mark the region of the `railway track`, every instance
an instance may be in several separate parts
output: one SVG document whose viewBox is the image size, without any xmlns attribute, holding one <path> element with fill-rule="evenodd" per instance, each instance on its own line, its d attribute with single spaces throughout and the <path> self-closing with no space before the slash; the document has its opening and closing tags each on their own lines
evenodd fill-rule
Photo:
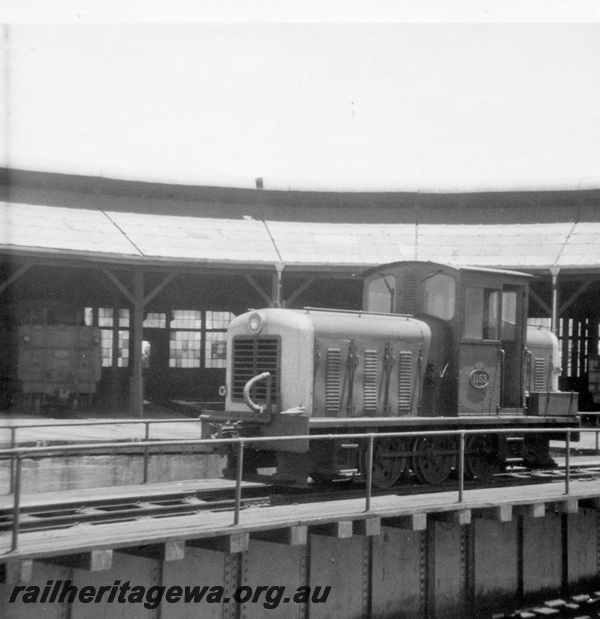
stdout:
<svg viewBox="0 0 600 619">
<path fill-rule="evenodd" d="M 231 511 L 235 508 L 234 488 L 226 488 L 197 491 L 170 491 L 159 495 L 144 493 L 144 489 L 138 487 L 131 495 L 78 500 L 26 503 L 20 506 L 19 531 L 36 531 L 66 528 L 85 523 L 92 525 L 130 521 L 142 518 L 158 518 L 206 512 Z M 365 496 L 364 484 L 350 479 L 323 485 L 313 485 L 306 489 L 274 489 L 267 485 L 244 488 L 240 507 L 244 509 L 255 507 L 353 499 L 359 499 Z M 483 485 L 476 482 L 465 482 L 465 490 L 485 487 L 491 489 L 520 485 L 565 482 L 564 466 L 552 469 L 531 471 L 519 470 L 497 475 L 492 482 Z M 425 486 L 408 479 L 405 483 L 386 490 L 373 490 L 373 497 L 394 494 L 399 496 L 452 491 L 457 488 L 457 483 L 447 483 L 442 486 Z M 600 464 L 571 467 L 570 474 L 572 480 L 600 480 Z M 0 507 L 0 531 L 10 531 L 13 526 L 13 507 Z"/>
<path fill-rule="evenodd" d="M 600 616 L 600 591 L 593 591 L 593 592 L 561 597 L 539 603 L 539 604 L 522 607 L 516 610 L 490 615 L 488 619 L 532 619 L 544 617 L 552 617 L 552 619 L 591 619 Z"/>
<path fill-rule="evenodd" d="M 99 497 L 92 499 L 54 501 L 47 503 L 24 504 L 20 506 L 19 527 L 21 531 L 65 528 L 85 523 L 96 524 L 123 522 L 146 518 L 183 515 L 205 511 L 228 511 L 234 508 L 233 490 L 228 488 L 204 490 L 196 492 L 175 490 L 158 495 L 145 493 L 137 487 L 138 491 L 130 496 Z M 268 493 L 264 487 L 254 486 L 244 490 L 246 495 L 242 500 L 242 508 L 268 503 Z M 12 529 L 13 523 L 13 508 L 4 506 L 0 511 L 0 532 Z"/>
</svg>

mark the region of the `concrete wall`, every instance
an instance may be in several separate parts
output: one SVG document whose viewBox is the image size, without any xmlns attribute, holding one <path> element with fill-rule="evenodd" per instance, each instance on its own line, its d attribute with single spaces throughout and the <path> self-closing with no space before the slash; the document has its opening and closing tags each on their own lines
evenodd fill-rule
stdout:
<svg viewBox="0 0 600 619">
<path fill-rule="evenodd" d="M 32 493 L 106 487 L 143 483 L 144 473 L 144 460 L 141 454 L 115 454 L 83 457 L 63 457 L 24 459 L 22 465 L 22 493 Z M 194 453 L 170 454 L 150 454 L 148 462 L 148 481 L 155 482 L 191 479 L 221 478 L 226 459 L 220 456 Z M 0 462 L 0 494 L 8 494 L 10 486 L 10 463 L 6 460 Z"/>
</svg>

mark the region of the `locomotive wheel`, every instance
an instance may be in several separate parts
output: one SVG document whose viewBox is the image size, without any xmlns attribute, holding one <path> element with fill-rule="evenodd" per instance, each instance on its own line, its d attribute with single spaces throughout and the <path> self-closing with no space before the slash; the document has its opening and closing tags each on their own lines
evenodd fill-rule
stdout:
<svg viewBox="0 0 600 619">
<path fill-rule="evenodd" d="M 465 473 L 469 478 L 487 482 L 491 481 L 495 474 L 499 473 L 501 469 L 501 463 L 497 455 L 497 441 L 495 437 L 488 435 L 471 435 L 467 437 L 466 445 L 465 464 Z"/>
<path fill-rule="evenodd" d="M 431 437 L 418 437 L 413 445 L 412 469 L 422 483 L 435 485 L 443 483 L 449 476 L 455 465 L 456 459 L 456 448 L 455 441 L 450 437 L 443 437 L 435 436 Z"/>
<path fill-rule="evenodd" d="M 397 437 L 389 437 L 375 440 L 373 452 L 372 485 L 380 489 L 385 489 L 394 485 L 398 480 L 407 467 L 408 461 L 407 457 L 399 454 L 407 452 L 407 445 L 404 439 Z M 361 466 L 363 475 L 366 477 L 366 465 L 367 453 L 363 452 Z"/>
</svg>

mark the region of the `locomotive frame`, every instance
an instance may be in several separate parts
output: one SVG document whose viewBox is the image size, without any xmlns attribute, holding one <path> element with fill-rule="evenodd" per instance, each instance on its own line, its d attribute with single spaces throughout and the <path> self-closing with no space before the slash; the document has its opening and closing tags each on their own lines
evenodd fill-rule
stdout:
<svg viewBox="0 0 600 619">
<path fill-rule="evenodd" d="M 550 434 L 529 434 L 519 431 L 527 428 L 570 429 L 580 427 L 576 394 L 558 391 L 558 342 L 552 333 L 526 327 L 529 275 L 512 271 L 467 267 L 453 267 L 431 262 L 408 261 L 383 265 L 365 273 L 363 312 L 306 308 L 302 310 L 271 308 L 250 312 L 234 319 L 228 331 L 228 356 L 225 412 L 205 411 L 201 417 L 208 423 L 217 425 L 219 435 L 258 436 L 304 436 L 332 433 L 489 429 L 489 433 L 470 435 L 465 446 L 466 475 L 485 481 L 513 462 L 532 467 L 552 464 L 549 451 Z M 349 474 L 365 477 L 367 441 L 309 441 L 303 438 L 294 441 L 262 443 L 245 458 L 246 479 L 263 468 L 275 468 L 270 480 L 280 484 L 304 485 L 309 476 L 316 482 L 327 482 Z M 402 437 L 383 437 L 375 442 L 372 476 L 375 487 L 390 487 L 411 472 L 423 483 L 443 484 L 457 464 L 458 444 L 454 436 L 422 436 L 410 441 Z M 231 453 L 229 471 L 234 470 L 235 454 Z M 494 434 L 499 429 L 515 432 Z"/>
</svg>

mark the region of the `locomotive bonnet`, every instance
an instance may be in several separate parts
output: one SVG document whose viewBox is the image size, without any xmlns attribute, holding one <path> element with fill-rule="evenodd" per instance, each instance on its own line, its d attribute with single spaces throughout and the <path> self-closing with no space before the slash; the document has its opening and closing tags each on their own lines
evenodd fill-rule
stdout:
<svg viewBox="0 0 600 619">
<path fill-rule="evenodd" d="M 423 378 L 423 360 L 427 359 L 431 338 L 431 330 L 425 322 L 406 316 L 312 309 L 292 310 L 270 308 L 245 314 L 232 321 L 228 334 L 228 358 L 232 361 L 228 375 L 226 410 L 243 412 L 249 410 L 242 393 L 245 385 L 251 378 L 267 371 L 271 378 L 271 406 L 273 411 L 284 411 L 300 407 L 313 417 L 381 417 L 418 414 L 419 402 L 416 391 Z M 267 387 L 257 385 L 251 389 L 251 397 L 265 402 Z M 399 363 L 391 364 L 395 354 Z"/>
</svg>

